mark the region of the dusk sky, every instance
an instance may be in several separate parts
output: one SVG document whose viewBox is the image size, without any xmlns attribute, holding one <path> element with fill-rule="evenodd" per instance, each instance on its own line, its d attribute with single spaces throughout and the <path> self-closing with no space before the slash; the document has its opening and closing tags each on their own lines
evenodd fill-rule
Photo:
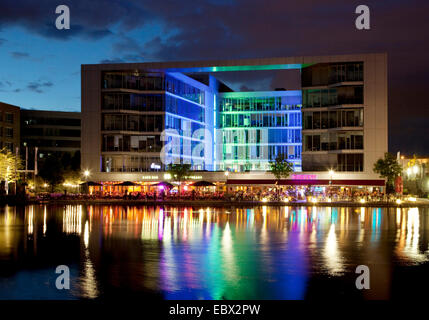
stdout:
<svg viewBox="0 0 429 320">
<path fill-rule="evenodd" d="M 429 80 L 428 45 L 429 31 L 429 1 L 423 0 L 309 1 L 236 0 L 176 1 L 154 0 L 145 1 L 91 0 L 64 1 L 0 0 L 0 101 L 26 108 L 69 111 L 80 111 L 80 64 L 110 62 L 138 62 L 204 59 L 268 58 L 284 56 L 387 52 L 389 68 L 389 151 L 429 155 L 428 125 L 429 113 Z M 242 77 L 224 76 L 233 88 L 246 87 L 252 89 L 280 87 L 287 77 L 278 73 L 249 73 L 248 81 L 244 83 Z M 362 3 L 370 7 L 371 13 L 371 30 L 362 31 L 355 29 L 355 8 Z M 55 25 L 55 8 L 62 3 L 70 7 L 71 30 L 56 30 Z"/>
</svg>

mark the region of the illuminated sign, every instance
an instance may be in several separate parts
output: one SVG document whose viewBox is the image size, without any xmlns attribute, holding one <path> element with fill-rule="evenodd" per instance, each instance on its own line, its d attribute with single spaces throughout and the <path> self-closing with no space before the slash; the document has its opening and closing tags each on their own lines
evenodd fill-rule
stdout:
<svg viewBox="0 0 429 320">
<path fill-rule="evenodd" d="M 317 179 L 317 175 L 311 174 L 292 174 L 291 177 L 292 180 L 315 180 Z"/>
<path fill-rule="evenodd" d="M 152 169 L 158 170 L 161 169 L 161 166 L 157 164 L 153 163 L 152 163 L 150 167 Z"/>
<path fill-rule="evenodd" d="M 158 176 L 142 176 L 142 179 L 147 180 L 157 180 L 158 178 Z"/>
<path fill-rule="evenodd" d="M 202 178 L 202 176 L 188 176 L 184 178 L 187 178 L 185 179 L 197 180 L 201 180 Z"/>
</svg>

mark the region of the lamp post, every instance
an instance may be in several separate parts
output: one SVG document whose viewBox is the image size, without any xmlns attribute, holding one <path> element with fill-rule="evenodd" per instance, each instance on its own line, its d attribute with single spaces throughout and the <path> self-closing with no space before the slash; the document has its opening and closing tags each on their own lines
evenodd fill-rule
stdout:
<svg viewBox="0 0 429 320">
<path fill-rule="evenodd" d="M 330 169 L 328 172 L 330 176 L 329 186 L 330 185 L 332 185 L 332 180 L 334 172 L 335 173 L 333 169 Z"/>
<path fill-rule="evenodd" d="M 228 180 L 229 172 L 228 171 L 224 171 L 226 172 L 224 173 L 226 178 L 226 183 L 225 181 L 226 189 L 226 194 L 228 194 Z"/>
<path fill-rule="evenodd" d="M 85 181 L 87 181 L 87 179 L 90 175 L 90 171 L 89 170 L 85 170 L 83 174 L 85 178 Z"/>
<path fill-rule="evenodd" d="M 87 168 L 86 170 L 84 170 L 83 174 L 85 182 L 86 182 L 87 182 L 89 175 L 90 177 L 90 172 Z M 84 192 L 88 194 L 90 193 L 89 186 L 85 183 L 84 188 Z M 82 192 L 82 190 L 79 191 Z"/>
</svg>

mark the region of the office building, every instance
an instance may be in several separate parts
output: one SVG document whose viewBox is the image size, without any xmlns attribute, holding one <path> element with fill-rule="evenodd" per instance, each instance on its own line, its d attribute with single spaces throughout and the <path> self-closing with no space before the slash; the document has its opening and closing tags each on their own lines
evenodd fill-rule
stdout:
<svg viewBox="0 0 429 320">
<path fill-rule="evenodd" d="M 80 150 L 81 144 L 81 119 L 79 112 L 46 111 L 44 110 L 29 110 L 21 109 L 21 140 L 23 148 L 28 147 L 31 151 L 37 146 L 40 159 L 52 153 L 59 153 L 68 152 L 72 154 Z"/>
<path fill-rule="evenodd" d="M 270 183 L 274 178 L 269 172 L 269 161 L 283 153 L 293 165 L 295 172 L 288 182 L 312 184 L 345 184 L 383 186 L 385 181 L 372 171 L 374 162 L 387 151 L 387 54 L 361 54 L 355 55 L 289 57 L 284 58 L 150 63 L 99 64 L 82 66 L 82 168 L 90 171 L 94 181 L 137 181 L 142 183 L 164 180 L 166 166 L 173 162 L 190 163 L 197 174 L 192 178 L 216 181 L 225 179 L 224 171 L 230 172 L 228 183 Z M 234 92 L 216 78 L 216 72 L 232 72 L 282 69 L 298 69 L 301 73 L 301 90 L 281 90 L 257 92 Z"/>
<path fill-rule="evenodd" d="M 0 102 L 0 149 L 5 148 L 9 150 L 14 153 L 16 152 L 16 147 L 19 147 L 20 141 L 20 107 L 12 105 L 6 103 Z"/>
</svg>

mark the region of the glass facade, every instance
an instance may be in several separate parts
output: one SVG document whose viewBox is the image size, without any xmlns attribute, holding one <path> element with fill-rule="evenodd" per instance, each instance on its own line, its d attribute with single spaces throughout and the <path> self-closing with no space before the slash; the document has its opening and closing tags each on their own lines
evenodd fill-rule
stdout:
<svg viewBox="0 0 429 320">
<path fill-rule="evenodd" d="M 103 82 L 102 89 L 127 89 L 143 91 L 166 91 L 190 101 L 201 104 L 205 104 L 205 92 L 202 90 L 175 78 L 169 74 L 163 73 L 151 73 L 138 71 L 134 72 L 104 72 L 103 77 Z"/>
<path fill-rule="evenodd" d="M 339 84 L 343 82 L 359 82 L 363 81 L 363 62 L 348 62 L 346 63 L 324 63 L 318 64 L 302 69 L 301 75 L 302 83 L 302 87 L 320 86 L 336 84 Z"/>
<path fill-rule="evenodd" d="M 221 137 L 221 151 L 218 157 L 219 162 L 218 169 L 223 170 L 246 171 L 255 170 L 269 170 L 269 162 L 280 154 L 284 154 L 293 165 L 296 171 L 301 171 L 301 148 L 302 144 L 301 135 L 301 91 L 279 92 L 271 92 L 266 95 L 262 92 L 257 95 L 252 92 L 228 93 L 223 95 L 219 104 L 219 117 L 218 126 Z"/>
<path fill-rule="evenodd" d="M 205 119 L 205 91 L 174 77 L 167 73 L 131 72 L 112 72 L 103 72 L 102 91 L 102 114 L 101 129 L 102 149 L 101 172 L 140 172 L 158 170 L 158 165 L 164 171 L 166 163 L 160 160 L 162 156 L 170 162 L 192 163 L 192 170 L 204 169 L 204 154 L 192 156 L 191 152 L 197 143 L 205 142 L 203 137 L 199 136 L 198 130 L 206 128 Z M 201 161 L 190 161 L 195 158 Z"/>
<path fill-rule="evenodd" d="M 326 107 L 340 105 L 351 105 L 356 104 L 360 105 L 363 104 L 363 86 L 355 86 L 350 86 L 325 89 L 307 89 L 303 91 L 303 108 L 309 108 Z"/>
<path fill-rule="evenodd" d="M 363 171 L 364 137 L 363 133 L 364 117 L 363 62 L 350 62 L 345 63 L 325 63 L 305 66 L 301 71 L 302 90 L 290 91 L 285 90 L 261 92 L 218 92 L 216 88 L 210 86 L 210 81 L 200 82 L 183 74 L 164 72 L 151 72 L 143 70 L 102 72 L 101 89 L 101 170 L 105 172 L 141 172 L 165 169 L 170 162 L 191 163 L 193 170 L 231 170 L 239 172 L 255 170 L 269 171 L 269 162 L 283 153 L 293 165 L 295 171 L 324 171 L 330 169 L 341 171 Z M 207 142 L 216 151 L 208 155 L 206 149 L 195 153 L 201 145 L 207 146 Z M 210 168 L 206 163 L 209 157 L 216 164 Z M 206 137 L 208 127 L 214 136 Z"/>
<path fill-rule="evenodd" d="M 363 63 L 354 63 L 328 64 L 319 64 L 302 69 L 303 99 L 303 171 L 325 171 L 332 169 L 339 171 L 363 171 L 363 161 L 364 139 L 363 129 L 364 123 L 364 110 L 363 105 L 364 101 L 363 80 Z M 342 154 L 342 152 L 352 150 L 357 153 Z"/>
</svg>

